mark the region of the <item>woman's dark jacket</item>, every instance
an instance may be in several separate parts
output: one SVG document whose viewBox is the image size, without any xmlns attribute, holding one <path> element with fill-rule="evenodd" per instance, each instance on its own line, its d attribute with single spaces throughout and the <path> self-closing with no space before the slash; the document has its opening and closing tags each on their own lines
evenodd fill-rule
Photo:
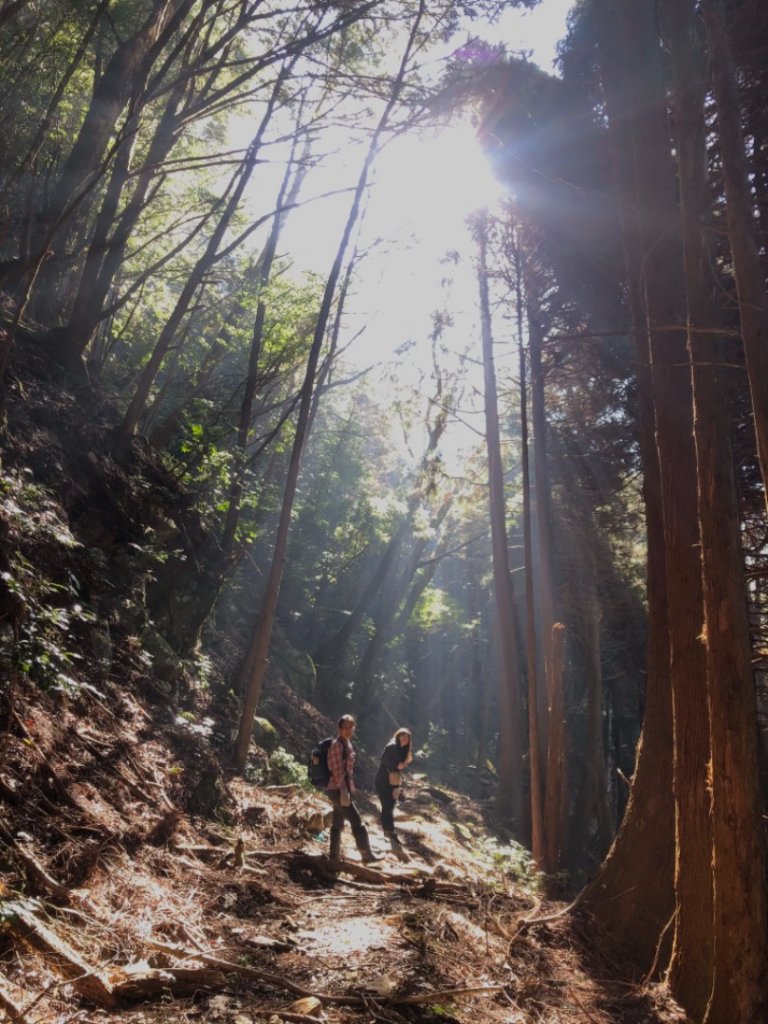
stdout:
<svg viewBox="0 0 768 1024">
<path fill-rule="evenodd" d="M 389 772 L 398 771 L 398 765 L 407 761 L 410 745 L 401 746 L 395 740 L 385 745 L 375 779 L 375 787 L 377 791 L 392 788 L 388 778 Z"/>
</svg>

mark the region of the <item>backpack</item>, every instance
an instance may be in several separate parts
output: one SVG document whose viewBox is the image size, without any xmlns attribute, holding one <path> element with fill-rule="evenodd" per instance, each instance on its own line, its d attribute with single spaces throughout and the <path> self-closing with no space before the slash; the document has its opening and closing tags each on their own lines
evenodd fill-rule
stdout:
<svg viewBox="0 0 768 1024">
<path fill-rule="evenodd" d="M 328 751 L 333 740 L 333 737 L 327 737 L 312 749 L 308 765 L 308 778 L 311 784 L 316 788 L 323 790 L 326 788 L 330 778 L 330 773 L 328 767 Z"/>
</svg>

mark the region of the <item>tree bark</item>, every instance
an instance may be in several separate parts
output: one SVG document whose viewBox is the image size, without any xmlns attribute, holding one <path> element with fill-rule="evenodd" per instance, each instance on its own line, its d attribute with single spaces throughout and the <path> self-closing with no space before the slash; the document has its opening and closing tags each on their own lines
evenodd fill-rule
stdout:
<svg viewBox="0 0 768 1024">
<path fill-rule="evenodd" d="M 540 318 L 540 297 L 531 276 L 523 266 L 527 311 L 531 375 L 531 416 L 533 431 L 534 486 L 534 528 L 540 621 L 538 630 L 539 644 L 537 668 L 543 668 L 544 686 L 539 688 L 538 713 L 541 751 L 545 751 L 549 744 L 546 681 L 552 667 L 548 660 L 551 648 L 548 640 L 555 622 L 555 601 L 552 500 L 547 448 L 547 433 L 543 359 L 542 354 L 543 339 Z"/>
<path fill-rule="evenodd" d="M 711 758 L 714 894 L 714 976 L 704 1019 L 709 1024 L 741 1024 L 764 1019 L 768 1010 L 768 929 L 764 854 L 757 759 L 757 716 L 737 496 L 733 471 L 723 346 L 713 331 L 720 319 L 712 302 L 711 257 L 701 226 L 711 215 L 706 170 L 705 82 L 699 60 L 692 0 L 666 0 L 666 22 L 670 62 L 688 305 L 688 341 L 692 363 L 702 556 Z"/>
<path fill-rule="evenodd" d="M 635 44 L 625 20 L 625 6 L 619 2 L 600 3 L 597 13 L 599 67 L 608 120 L 618 201 L 617 210 L 622 224 L 628 300 L 636 351 L 640 454 L 642 463 L 647 555 L 646 591 L 648 608 L 647 671 L 645 713 L 629 800 L 619 832 L 598 875 L 583 891 L 579 902 L 595 917 L 610 940 L 644 971 L 664 971 L 671 951 L 669 926 L 674 912 L 674 810 L 672 790 L 673 731 L 670 680 L 670 635 L 659 454 L 656 447 L 649 330 L 646 320 L 642 272 L 648 229 L 641 224 L 634 136 L 637 111 L 645 93 L 636 89 L 637 68 L 626 60 Z"/>
<path fill-rule="evenodd" d="M 712 934 L 711 803 L 707 783 L 709 740 L 705 657 L 700 638 L 703 621 L 703 607 L 695 450 L 693 436 L 690 366 L 683 332 L 667 329 L 684 323 L 682 262 L 675 191 L 675 178 L 667 120 L 664 82 L 655 16 L 648 6 L 626 3 L 629 29 L 625 58 L 635 64 L 639 107 L 634 119 L 634 158 L 643 245 L 642 280 L 647 328 L 650 336 L 651 367 L 661 488 L 670 633 L 670 674 L 672 693 L 674 753 L 673 776 L 676 833 L 675 874 L 676 917 L 669 980 L 673 994 L 693 1017 L 703 1015 L 713 966 Z"/>
<path fill-rule="evenodd" d="M 11 19 L 28 5 L 29 0 L 9 0 L 11 1 L 0 10 L 0 26 L 10 21 Z"/>
<path fill-rule="evenodd" d="M 552 876 L 559 870 L 564 841 L 564 810 L 566 805 L 565 762 L 565 741 L 564 662 L 565 628 L 561 623 L 554 623 L 548 642 L 549 650 L 546 655 L 551 667 L 547 677 L 548 723 L 548 742 L 546 771 L 547 786 L 544 798 L 545 871 Z"/>
<path fill-rule="evenodd" d="M 717 128 L 726 200 L 726 213 L 738 299 L 742 338 L 752 401 L 759 462 L 767 503 L 768 499 L 768 299 L 755 236 L 755 218 L 744 139 L 741 129 L 741 113 L 728 29 L 722 0 L 702 0 L 701 11 L 705 22 L 717 116 Z"/>
</svg>

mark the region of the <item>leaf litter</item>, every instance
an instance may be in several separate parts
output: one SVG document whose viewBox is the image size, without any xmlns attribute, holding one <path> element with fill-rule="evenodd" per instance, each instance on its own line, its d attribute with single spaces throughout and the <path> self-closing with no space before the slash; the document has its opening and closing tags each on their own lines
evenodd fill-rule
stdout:
<svg viewBox="0 0 768 1024">
<path fill-rule="evenodd" d="M 190 1024 L 205 1021 L 247 1024 L 321 1020 L 333 1024 L 668 1024 L 685 1020 L 662 987 L 629 980 L 626 965 L 611 963 L 598 951 L 590 924 L 566 914 L 521 931 L 521 920 L 554 915 L 561 906 L 544 901 L 529 867 L 507 854 L 483 824 L 485 808 L 444 788 L 437 797 L 427 778 L 414 778 L 397 822 L 409 862 L 396 858 L 379 834 L 374 805 L 361 793 L 360 803 L 380 861 L 364 867 L 345 830 L 342 871 L 331 872 L 317 829 L 328 809 L 321 796 L 297 786 L 257 787 L 240 778 L 228 778 L 225 814 L 217 821 L 184 812 L 184 775 L 194 767 L 167 734 L 167 719 L 125 692 L 108 707 L 85 692 L 68 701 L 17 681 L 0 719 L 0 848 L 0 1004 L 13 1024 Z"/>
</svg>

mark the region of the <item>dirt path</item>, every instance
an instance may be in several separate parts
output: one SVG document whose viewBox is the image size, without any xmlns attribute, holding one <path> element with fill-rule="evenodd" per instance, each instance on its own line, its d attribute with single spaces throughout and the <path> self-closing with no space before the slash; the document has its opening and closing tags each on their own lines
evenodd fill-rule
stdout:
<svg viewBox="0 0 768 1024">
<path fill-rule="evenodd" d="M 0 783 L 0 1007 L 12 1024 L 252 1024 L 323 1020 L 333 1024 L 664 1024 L 685 1020 L 658 988 L 633 986 L 619 966 L 599 959 L 589 925 L 566 916 L 521 930 L 521 921 L 559 909 L 543 903 L 521 848 L 499 846 L 482 825 L 482 810 L 465 797 L 432 786 L 426 778 L 410 781 L 408 802 L 398 810 L 398 826 L 410 859 L 405 865 L 385 846 L 371 804 L 360 800 L 380 862 L 363 868 L 347 830 L 344 842 L 345 865 L 338 874 L 329 870 L 326 835 L 316 833 L 328 808 L 321 797 L 298 786 L 262 788 L 230 779 L 225 823 L 180 814 L 174 790 L 186 767 L 160 742 L 139 739 L 146 722 L 137 712 L 132 743 L 99 730 L 96 719 L 49 715 L 30 705 L 14 718 L 14 730 L 4 733 Z"/>
</svg>

